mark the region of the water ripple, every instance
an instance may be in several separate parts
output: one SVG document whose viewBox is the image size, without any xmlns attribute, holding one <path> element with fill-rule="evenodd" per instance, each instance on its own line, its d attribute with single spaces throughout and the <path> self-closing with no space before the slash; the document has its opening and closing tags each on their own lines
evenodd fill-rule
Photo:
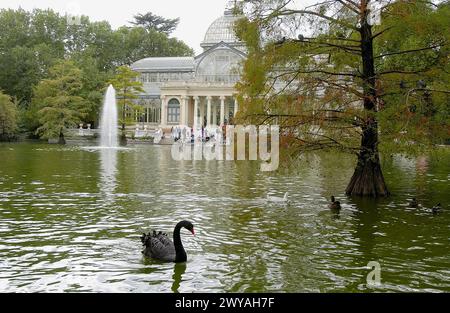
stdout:
<svg viewBox="0 0 450 313">
<path fill-rule="evenodd" d="M 417 177 L 417 191 L 410 189 L 417 165 L 405 159 L 395 157 L 392 165 L 387 164 L 386 178 L 393 184 L 393 195 L 389 200 L 372 203 L 343 197 L 343 187 L 352 173 L 353 160 L 342 158 L 346 165 L 336 170 L 335 159 L 329 160 L 326 155 L 315 155 L 298 167 L 298 173 L 261 173 L 257 163 L 207 162 L 177 162 L 170 160 L 170 147 L 142 147 L 116 151 L 114 157 L 102 155 L 99 150 L 74 147 L 64 148 L 34 145 L 15 145 L 13 149 L 0 150 L 4 166 L 0 170 L 0 292 L 221 292 L 268 292 L 273 291 L 302 292 L 371 291 L 365 284 L 368 261 L 378 261 L 382 268 L 382 286 L 374 291 L 414 292 L 419 291 L 450 291 L 450 260 L 448 250 L 450 219 L 448 211 L 434 217 L 428 209 L 436 202 L 448 203 L 448 170 L 436 163 L 431 172 Z M 195 238 L 183 229 L 182 236 L 189 260 L 185 265 L 166 264 L 144 258 L 141 253 L 140 233 L 154 229 L 171 233 L 176 222 L 185 219 L 191 220 L 197 229 Z M 266 202 L 266 194 L 281 195 L 289 191 L 291 201 L 287 206 Z M 327 210 L 328 198 L 334 193 L 342 203 L 343 210 L 337 215 Z M 417 209 L 408 208 L 408 200 L 420 193 L 421 207 Z M 49 162 L 32 162 L 45 159 Z M 350 169 L 343 173 L 342 168 Z"/>
</svg>

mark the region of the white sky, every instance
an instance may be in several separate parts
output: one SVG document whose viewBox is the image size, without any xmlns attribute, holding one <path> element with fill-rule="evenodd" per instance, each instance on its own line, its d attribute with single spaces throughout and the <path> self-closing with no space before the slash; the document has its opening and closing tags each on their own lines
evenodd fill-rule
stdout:
<svg viewBox="0 0 450 313">
<path fill-rule="evenodd" d="M 81 14 L 89 16 L 92 21 L 107 20 L 113 28 L 129 24 L 135 14 L 150 12 L 168 18 L 173 18 L 180 17 L 180 23 L 177 29 L 172 35 L 185 42 L 199 54 L 202 50 L 199 45 L 203 39 L 205 33 L 211 23 L 223 14 L 228 0 L 118 0 L 103 1 L 99 0 L 0 0 L 0 8 L 9 8 L 16 9 L 21 7 L 26 10 L 31 10 L 34 8 L 39 8 L 43 9 L 50 8 L 63 14 L 74 9 L 79 8 Z M 303 5 L 317 0 L 295 0 Z"/>
</svg>

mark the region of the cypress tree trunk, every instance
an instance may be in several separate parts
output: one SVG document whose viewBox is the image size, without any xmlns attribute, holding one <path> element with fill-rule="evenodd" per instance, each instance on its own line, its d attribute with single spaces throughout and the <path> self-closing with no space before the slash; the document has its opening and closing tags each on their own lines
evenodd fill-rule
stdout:
<svg viewBox="0 0 450 313">
<path fill-rule="evenodd" d="M 363 63 L 363 73 L 362 78 L 364 82 L 364 108 L 367 113 L 365 120 L 362 125 L 362 135 L 361 146 L 355 171 L 346 190 L 346 195 L 359 196 L 369 196 L 373 197 L 388 196 L 389 194 L 382 172 L 379 158 L 378 145 L 378 124 L 374 113 L 377 113 L 377 105 L 376 77 L 374 61 L 372 28 L 368 23 L 368 0 L 361 0 L 361 7 L 362 13 L 360 33 L 361 33 L 361 55 Z"/>
<path fill-rule="evenodd" d="M 366 127 L 364 127 L 363 131 L 360 154 L 358 154 L 358 159 L 355 171 L 346 190 L 346 195 L 357 196 L 369 196 L 373 197 L 388 196 L 389 194 L 382 172 L 380 162 L 379 155 L 377 147 L 378 143 L 378 129 L 376 119 L 371 119 Z"/>
<path fill-rule="evenodd" d="M 119 139 L 119 145 L 124 146 L 128 145 L 127 144 L 126 131 L 126 121 L 125 123 L 126 117 L 126 100 L 124 97 L 124 102 L 122 108 L 122 118 L 121 133 Z M 125 89 L 124 94 L 126 91 Z"/>
<path fill-rule="evenodd" d="M 119 138 L 119 143 L 121 146 L 125 146 L 127 145 L 126 130 L 126 126 L 124 122 L 122 124 L 120 137 Z M 125 118 L 125 113 L 124 116 L 123 118 Z"/>
<path fill-rule="evenodd" d="M 119 144 L 122 146 L 126 146 L 127 144 L 127 140 L 125 131 L 122 131 L 119 139 Z"/>
</svg>

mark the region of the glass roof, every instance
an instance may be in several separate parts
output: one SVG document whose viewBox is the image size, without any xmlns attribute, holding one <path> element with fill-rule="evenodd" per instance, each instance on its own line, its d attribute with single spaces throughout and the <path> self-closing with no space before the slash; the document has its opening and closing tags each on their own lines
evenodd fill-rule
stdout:
<svg viewBox="0 0 450 313">
<path fill-rule="evenodd" d="M 167 70 L 171 71 L 175 70 L 184 71 L 194 71 L 194 57 L 152 57 L 150 58 L 142 59 L 132 64 L 131 67 L 134 70 L 145 70 L 162 71 Z"/>
<path fill-rule="evenodd" d="M 235 22 L 239 17 L 234 15 L 229 12 L 225 12 L 225 15 L 215 20 L 210 26 L 207 31 L 205 35 L 204 41 L 202 42 L 201 46 L 205 48 L 209 47 L 221 42 L 231 43 L 235 43 L 240 42 L 236 36 L 233 28 Z"/>
</svg>

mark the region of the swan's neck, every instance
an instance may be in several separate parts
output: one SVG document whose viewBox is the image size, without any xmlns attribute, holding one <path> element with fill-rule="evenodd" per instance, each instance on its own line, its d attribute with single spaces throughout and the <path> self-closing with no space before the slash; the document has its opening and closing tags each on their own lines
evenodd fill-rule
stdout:
<svg viewBox="0 0 450 313">
<path fill-rule="evenodd" d="M 179 225 L 177 225 L 174 230 L 173 237 L 176 255 L 176 261 L 178 262 L 182 262 L 186 261 L 187 257 L 187 256 L 182 243 L 181 238 L 180 232 L 182 227 Z"/>
</svg>

